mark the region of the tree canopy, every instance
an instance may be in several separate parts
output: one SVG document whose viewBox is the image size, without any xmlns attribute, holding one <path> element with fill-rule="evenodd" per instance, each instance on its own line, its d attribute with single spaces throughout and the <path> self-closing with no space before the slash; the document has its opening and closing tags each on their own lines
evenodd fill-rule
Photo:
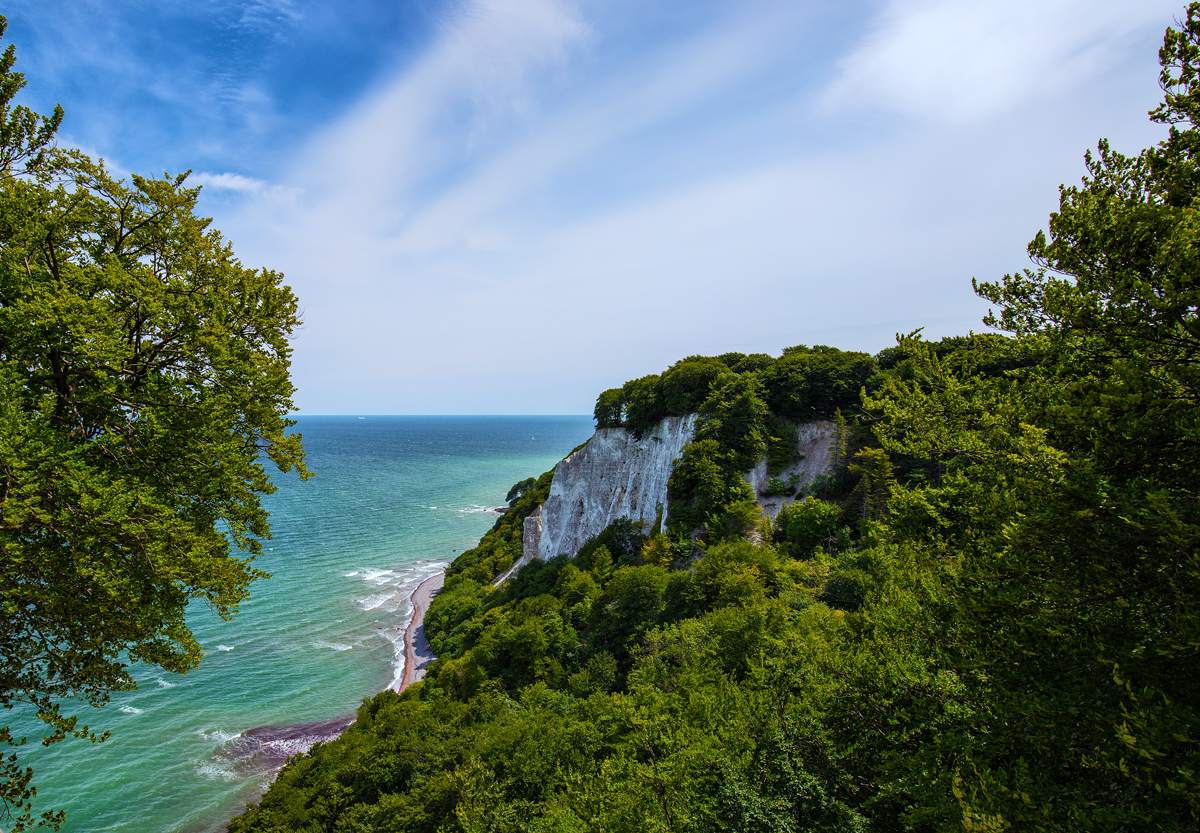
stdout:
<svg viewBox="0 0 1200 833">
<path fill-rule="evenodd" d="M 185 608 L 195 598 L 228 618 L 262 572 L 250 565 L 270 527 L 259 496 L 274 491 L 263 462 L 307 476 L 299 434 L 291 434 L 290 336 L 300 323 L 296 299 L 278 272 L 242 266 L 226 240 L 195 212 L 199 188 L 188 188 L 186 175 L 118 180 L 99 162 L 53 145 L 62 110 L 47 118 L 12 103 L 23 82 L 11 44 L 0 59 L 0 566 L 0 705 L 9 710 L 26 703 L 48 724 L 51 743 L 68 735 L 103 738 L 60 712 L 65 701 L 102 705 L 112 691 L 132 688 L 128 664 L 145 661 L 179 673 L 196 666 L 203 652 L 184 623 Z M 33 822 L 31 774 L 13 754 L 0 767 L 0 794 L 16 831 Z M 0 739 L 16 747 L 25 741 L 4 728 Z"/>
</svg>

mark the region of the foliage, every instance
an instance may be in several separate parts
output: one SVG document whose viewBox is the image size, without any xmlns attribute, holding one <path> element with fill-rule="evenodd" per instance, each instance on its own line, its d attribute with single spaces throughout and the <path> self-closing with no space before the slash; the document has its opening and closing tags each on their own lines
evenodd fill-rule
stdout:
<svg viewBox="0 0 1200 833">
<path fill-rule="evenodd" d="M 594 416 L 598 429 L 617 427 L 623 425 L 624 411 L 624 406 L 622 389 L 618 388 L 604 391 L 598 398 L 594 410 Z"/>
<path fill-rule="evenodd" d="M 66 700 L 101 706 L 113 691 L 133 688 L 128 664 L 143 661 L 180 673 L 195 667 L 203 653 L 183 620 L 189 599 L 200 599 L 223 618 L 235 612 L 253 580 L 266 575 L 249 564 L 270 530 L 258 497 L 273 490 L 263 462 L 307 476 L 299 435 L 290 433 L 289 337 L 299 324 L 296 299 L 277 272 L 243 267 L 219 233 L 194 214 L 199 189 L 186 187 L 186 177 L 115 179 L 100 162 L 52 147 L 62 110 L 46 119 L 10 102 L 23 83 L 10 45 L 0 60 L 0 553 L 3 565 L 0 593 L 0 705 L 29 704 L 48 726 L 47 744 L 68 736 L 103 739 L 59 710 Z M 0 791 L 14 831 L 33 824 L 29 773 L 12 754 L 4 759 Z M 0 739 L 17 747 L 22 741 L 4 729 Z M 42 821 L 56 825 L 62 818 L 49 813 Z"/>
<path fill-rule="evenodd" d="M 768 474 L 776 476 L 805 457 L 799 453 L 799 444 L 796 426 L 772 414 L 768 414 L 765 424 L 767 447 Z"/>
<path fill-rule="evenodd" d="M 671 475 L 668 485 L 669 506 L 668 515 L 670 530 L 677 534 L 687 533 L 712 522 L 717 527 L 726 508 L 740 501 L 753 499 L 753 491 L 740 474 L 735 453 L 723 449 L 716 439 L 705 439 L 689 443 Z"/>
<path fill-rule="evenodd" d="M 803 422 L 831 418 L 838 409 L 850 410 L 858 406 L 861 391 L 874 377 L 878 369 L 875 359 L 868 354 L 842 351 L 820 345 L 810 350 L 801 346 L 785 350 L 783 355 L 764 376 L 768 407 L 778 416 Z"/>
<path fill-rule="evenodd" d="M 535 478 L 530 477 L 513 485 L 506 495 L 505 499 L 511 508 L 524 493 L 535 486 L 537 482 Z"/>
<path fill-rule="evenodd" d="M 64 116 L 61 106 L 56 105 L 51 116 L 45 117 L 22 105 L 13 105 L 13 98 L 25 86 L 24 74 L 13 70 L 16 60 L 15 45 L 9 44 L 0 57 L 0 175 L 7 177 L 20 173 L 33 174 L 45 167 L 48 154 L 52 152 L 55 136 Z M 7 31 L 7 20 L 0 15 L 0 38 Z"/>
<path fill-rule="evenodd" d="M 597 535 L 583 544 L 576 555 L 581 564 L 590 570 L 594 551 L 604 548 L 615 564 L 626 565 L 633 564 L 647 541 L 647 536 L 644 522 L 622 517 L 615 519 Z"/>
<path fill-rule="evenodd" d="M 798 475 L 792 475 L 786 480 L 776 477 L 770 479 L 764 488 L 759 490 L 759 496 L 764 497 L 780 497 L 778 496 L 790 497 L 795 495 L 797 491 L 799 483 L 799 479 Z"/>
<path fill-rule="evenodd" d="M 1013 332 L 1036 362 L 998 378 L 975 371 L 981 363 L 940 357 L 913 338 L 903 346 L 918 359 L 913 380 L 892 382 L 876 403 L 886 418 L 881 431 L 887 449 L 940 460 L 947 468 L 939 486 L 907 488 L 893 496 L 897 531 L 928 548 L 963 558 L 956 641 L 965 656 L 951 667 L 987 669 L 990 713 L 977 716 L 971 730 L 986 737 L 959 766 L 953 793 L 966 818 L 1047 829 L 1189 829 L 1200 819 L 1200 793 L 1194 775 L 1197 682 L 1188 660 L 1200 644 L 1190 607 L 1200 587 L 1195 465 L 1196 358 L 1195 215 L 1198 134 L 1189 103 L 1197 98 L 1195 68 L 1200 40 L 1200 5 L 1190 6 L 1183 30 L 1168 35 L 1162 54 L 1167 99 L 1154 118 L 1176 124 L 1166 141 L 1132 158 L 1100 145 L 1081 186 L 1063 189 L 1048 231 L 1033 240 L 1029 253 L 1043 269 L 1015 274 L 977 289 L 1000 308 L 992 322 Z"/>
<path fill-rule="evenodd" d="M 776 540 L 792 557 L 805 559 L 811 557 L 813 552 L 819 545 L 833 550 L 838 529 L 841 525 L 843 510 L 838 505 L 812 497 L 784 507 L 775 518 Z"/>
<path fill-rule="evenodd" d="M 723 377 L 724 381 L 712 389 L 702 405 L 694 440 L 686 448 L 668 483 L 669 510 L 668 515 L 671 528 L 677 535 L 702 527 L 711 541 L 741 537 L 754 519 L 748 515 L 747 502 L 753 503 L 753 491 L 740 474 L 752 467 L 766 453 L 768 413 L 762 397 L 762 387 L 754 373 L 745 375 Z"/>
<path fill-rule="evenodd" d="M 763 387 L 753 374 L 736 376 L 712 390 L 700 409 L 701 416 L 696 432 L 696 441 L 715 440 L 729 455 L 729 462 L 740 472 L 750 469 L 765 455 L 767 440 L 766 423 L 768 412 L 763 397 Z"/>
<path fill-rule="evenodd" d="M 667 415 L 662 398 L 662 384 L 660 375 L 654 374 L 627 382 L 622 389 L 622 397 L 624 404 L 624 423 L 636 437 L 640 439 Z"/>
<path fill-rule="evenodd" d="M 663 376 L 663 399 L 666 412 L 673 415 L 686 415 L 696 412 L 700 406 L 708 397 L 709 391 L 720 381 L 730 376 L 731 372 L 725 364 L 717 359 L 694 356 L 675 363 Z"/>
</svg>

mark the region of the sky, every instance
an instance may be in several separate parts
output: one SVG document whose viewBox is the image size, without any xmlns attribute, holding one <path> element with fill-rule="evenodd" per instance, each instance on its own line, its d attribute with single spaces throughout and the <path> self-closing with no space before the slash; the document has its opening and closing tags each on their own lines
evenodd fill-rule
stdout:
<svg viewBox="0 0 1200 833">
<path fill-rule="evenodd" d="M 598 393 L 696 354 L 779 352 L 786 346 L 822 344 L 874 353 L 920 327 L 928 339 L 980 331 L 988 306 L 972 292 L 971 279 L 992 280 L 1031 265 L 1024 249 L 1057 205 L 1059 186 L 1084 176 L 1083 153 L 1105 137 L 1121 152 L 1135 153 L 1166 135 L 1145 115 L 1159 100 L 1157 53 L 1164 31 L 1185 9 L 1180 0 L 430 0 L 6 0 L 3 9 L 27 85 L 18 100 L 44 113 L 60 102 L 67 113 L 59 140 L 103 159 L 116 171 L 152 175 L 189 170 L 203 188 L 199 207 L 230 240 L 244 265 L 281 270 L 300 300 L 305 323 L 292 344 L 295 399 L 300 414 L 590 414 Z"/>
</svg>

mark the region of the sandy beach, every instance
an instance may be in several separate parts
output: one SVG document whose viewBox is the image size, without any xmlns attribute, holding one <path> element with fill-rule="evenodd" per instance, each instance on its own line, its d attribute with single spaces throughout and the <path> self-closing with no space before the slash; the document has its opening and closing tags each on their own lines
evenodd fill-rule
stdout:
<svg viewBox="0 0 1200 833">
<path fill-rule="evenodd" d="M 410 684 L 423 678 L 427 667 L 435 658 L 425 637 L 423 623 L 424 617 L 432 598 L 442 588 L 445 578 L 444 573 L 440 573 L 418 584 L 411 597 L 413 614 L 404 634 L 405 663 L 403 676 L 396 690 L 401 692 Z"/>
</svg>

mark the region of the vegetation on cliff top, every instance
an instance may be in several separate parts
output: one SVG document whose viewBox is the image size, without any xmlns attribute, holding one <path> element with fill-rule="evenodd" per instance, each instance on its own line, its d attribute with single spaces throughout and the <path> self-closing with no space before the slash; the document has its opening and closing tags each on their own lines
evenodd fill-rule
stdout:
<svg viewBox="0 0 1200 833">
<path fill-rule="evenodd" d="M 1029 247 L 1037 268 L 976 286 L 997 308 L 989 323 L 1011 333 L 926 343 L 914 334 L 868 362 L 838 359 L 827 375 L 819 350 L 768 357 L 693 358 L 600 396 L 597 422 L 644 431 L 661 415 L 695 407 L 709 420 L 698 430 L 688 510 L 704 533 L 699 540 L 651 536 L 627 523 L 573 557 L 531 564 L 502 589 L 464 582 L 437 599 L 430 629 L 445 651 L 421 686 L 368 699 L 344 737 L 292 762 L 260 804 L 230 824 L 231 833 L 254 831 L 1194 831 L 1200 823 L 1197 707 L 1200 703 L 1200 503 L 1200 288 L 1200 2 L 1161 50 L 1164 102 L 1151 116 L 1173 126 L 1167 140 L 1131 158 L 1101 144 L 1081 185 L 1062 189 L 1059 209 Z M 767 421 L 841 409 L 853 438 L 823 491 L 783 512 L 755 544 L 738 538 L 728 522 L 745 498 L 719 477 L 766 449 Z M 858 414 L 837 397 L 858 384 Z M 682 539 L 694 549 L 679 559 L 671 548 Z M 783 386 L 794 365 L 812 371 Z"/>
</svg>

